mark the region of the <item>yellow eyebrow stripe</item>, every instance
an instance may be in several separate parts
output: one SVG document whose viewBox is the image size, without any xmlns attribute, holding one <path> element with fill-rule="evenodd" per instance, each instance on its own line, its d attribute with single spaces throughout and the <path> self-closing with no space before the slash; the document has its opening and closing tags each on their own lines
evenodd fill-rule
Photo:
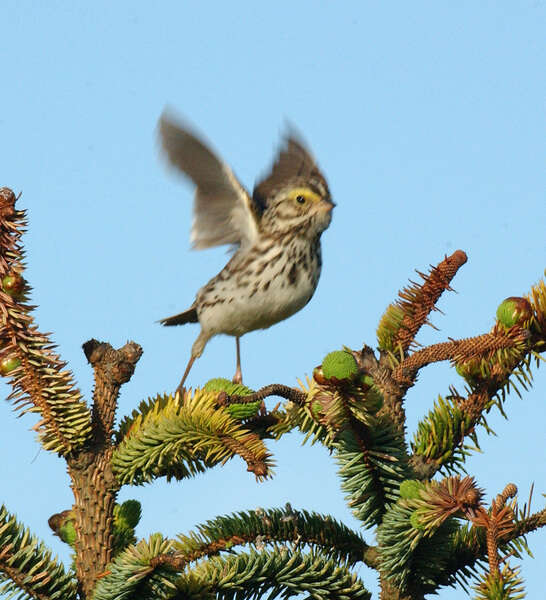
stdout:
<svg viewBox="0 0 546 600">
<path fill-rule="evenodd" d="M 291 197 L 295 198 L 299 195 L 303 195 L 307 199 L 313 202 L 317 202 L 321 199 L 320 195 L 316 193 L 309 188 L 305 187 L 297 187 L 292 189 L 290 193 Z"/>
</svg>

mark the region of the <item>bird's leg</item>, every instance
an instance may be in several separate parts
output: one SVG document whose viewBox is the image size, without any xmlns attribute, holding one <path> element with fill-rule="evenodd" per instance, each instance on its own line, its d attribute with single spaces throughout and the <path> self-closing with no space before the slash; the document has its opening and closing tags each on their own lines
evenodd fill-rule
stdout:
<svg viewBox="0 0 546 600">
<path fill-rule="evenodd" d="M 238 335 L 236 338 L 236 358 L 237 360 L 236 371 L 232 380 L 232 382 L 238 384 L 242 384 L 242 374 L 240 358 L 240 338 Z"/>
<path fill-rule="evenodd" d="M 200 357 L 207 342 L 211 338 L 211 334 L 201 330 L 199 335 L 193 344 L 191 352 L 191 356 L 187 365 L 184 373 L 179 385 L 176 391 L 182 394 L 183 387 L 186 379 L 196 359 Z"/>
<path fill-rule="evenodd" d="M 191 369 L 196 357 L 192 353 L 182 378 L 178 386 L 176 391 L 182 394 L 183 387 L 186 379 Z"/>
</svg>

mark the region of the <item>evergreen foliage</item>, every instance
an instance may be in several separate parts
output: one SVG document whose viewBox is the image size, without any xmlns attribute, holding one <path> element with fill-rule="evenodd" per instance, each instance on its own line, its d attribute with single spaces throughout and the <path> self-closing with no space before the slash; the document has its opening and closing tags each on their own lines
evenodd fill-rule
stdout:
<svg viewBox="0 0 546 600">
<path fill-rule="evenodd" d="M 260 598 L 266 596 L 271 599 L 279 597 L 288 598 L 299 595 L 320 600 L 334 598 L 370 600 L 370 595 L 355 575 L 350 573 L 344 566 L 338 566 L 335 561 L 327 559 L 320 555 L 292 552 L 285 547 L 269 551 L 252 551 L 226 557 L 214 557 L 199 564 L 196 568 L 180 578 L 178 585 L 179 593 L 173 599 L 221 598 L 227 600 Z"/>
<path fill-rule="evenodd" d="M 269 474 L 272 465 L 267 451 L 261 439 L 232 418 L 227 409 L 217 406 L 217 393 L 197 390 L 192 394 L 188 391 L 182 398 L 179 393 L 174 396 L 158 396 L 155 400 L 142 404 L 140 412 L 134 411 L 131 419 L 126 419 L 122 425 L 124 433 L 122 440 L 114 452 L 112 459 L 113 470 L 122 484 L 140 484 L 161 476 L 180 480 L 204 471 L 209 467 L 224 463 L 238 454 L 248 463 L 248 469 L 254 471 L 260 479 Z"/>
<path fill-rule="evenodd" d="M 154 534 L 147 540 L 143 540 L 125 550 L 112 562 L 109 568 L 109 573 L 98 581 L 92 600 L 123 600 L 127 599 L 152 600 L 156 598 L 171 598 L 175 590 L 176 575 L 170 568 L 153 568 L 150 563 L 153 558 L 170 551 L 172 547 L 172 541 L 165 539 L 159 534 Z"/>
<path fill-rule="evenodd" d="M 434 461 L 441 470 L 448 472 L 459 472 L 464 469 L 464 462 L 471 449 L 477 446 L 478 442 L 475 431 L 472 431 L 473 425 L 469 414 L 464 412 L 457 404 L 456 399 L 452 396 L 443 397 L 439 396 L 433 408 L 423 420 L 419 422 L 412 444 L 413 452 L 430 462 Z M 474 444 L 470 446 L 465 443 L 459 443 L 468 436 Z"/>
<path fill-rule="evenodd" d="M 51 551 L 25 528 L 17 520 L 4 506 L 0 504 L 0 594 L 10 594 L 9 597 L 26 598 L 49 598 L 53 600 L 70 600 L 76 598 L 76 584 L 72 573 L 67 573 L 63 565 L 57 559 L 53 557 Z"/>
<path fill-rule="evenodd" d="M 368 547 L 360 535 L 331 517 L 305 511 L 294 511 L 289 504 L 285 509 L 257 509 L 219 517 L 198 526 L 197 531 L 179 535 L 173 547 L 180 559 L 189 562 L 224 551 L 231 551 L 234 546 L 242 544 L 252 544 L 255 548 L 262 547 L 266 544 L 290 544 L 301 549 L 306 545 L 311 547 L 328 558 L 350 565 L 355 565 L 362 561 L 364 554 Z"/>
<path fill-rule="evenodd" d="M 462 477 L 468 453 L 477 446 L 477 428 L 490 432 L 485 416 L 494 406 L 503 411 L 509 392 L 526 390 L 546 348 L 546 283 L 541 280 L 526 297 L 510 297 L 499 308 L 493 329 L 469 339 L 450 340 L 419 349 L 415 338 L 467 256 L 458 250 L 400 292 L 382 318 L 377 329 L 378 349 L 332 351 L 299 390 L 274 383 L 256 391 L 216 377 L 201 388 L 157 396 L 143 401 L 114 428 L 120 387 L 129 380 L 143 350 L 133 341 L 118 349 L 92 339 L 83 346 L 95 376 L 92 405 L 89 409 L 48 337 L 39 333 L 31 315 L 20 238 L 25 226 L 25 213 L 16 209 L 13 191 L 0 189 L 0 375 L 8 377 L 13 389 L 11 397 L 17 410 L 41 415 L 35 427 L 42 445 L 65 459 L 75 503 L 48 520 L 53 532 L 73 548 L 74 566 L 69 572 L 2 506 L 0 515 L 0 590 L 14 597 L 41 600 L 128 600 L 286 598 L 298 595 L 316 600 L 371 598 L 355 570 L 363 564 L 378 571 L 383 600 L 420 600 L 448 585 L 474 586 L 475 599 L 520 600 L 524 586 L 512 562 L 528 551 L 526 535 L 546 525 L 546 508 L 531 515 L 527 505 L 519 506 L 516 485 L 509 483 L 486 507 L 482 491 L 472 477 Z M 377 545 L 368 545 L 360 534 L 327 515 L 291 508 L 257 508 L 217 517 L 172 540 L 156 534 L 139 541 L 134 530 L 141 516 L 139 501 L 115 502 L 121 486 L 150 483 L 160 477 L 183 480 L 239 456 L 259 481 L 271 476 L 273 461 L 264 441 L 297 430 L 303 434 L 305 441 L 323 444 L 333 456 L 348 504 L 363 528 L 375 528 Z M 437 361 L 449 361 L 464 380 L 463 392 L 451 387 L 420 422 L 411 444 L 407 438 L 404 401 L 407 390 L 415 384 L 420 370 Z M 268 412 L 263 399 L 274 394 L 286 400 L 283 405 Z"/>
</svg>

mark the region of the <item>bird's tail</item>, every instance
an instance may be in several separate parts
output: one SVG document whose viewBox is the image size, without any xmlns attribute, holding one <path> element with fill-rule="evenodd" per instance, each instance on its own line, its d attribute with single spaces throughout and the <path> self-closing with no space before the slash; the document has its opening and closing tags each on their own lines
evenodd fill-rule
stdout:
<svg viewBox="0 0 546 600">
<path fill-rule="evenodd" d="M 182 325 L 188 323 L 198 323 L 198 318 L 195 304 L 184 312 L 162 319 L 159 321 L 162 325 L 167 326 Z"/>
</svg>

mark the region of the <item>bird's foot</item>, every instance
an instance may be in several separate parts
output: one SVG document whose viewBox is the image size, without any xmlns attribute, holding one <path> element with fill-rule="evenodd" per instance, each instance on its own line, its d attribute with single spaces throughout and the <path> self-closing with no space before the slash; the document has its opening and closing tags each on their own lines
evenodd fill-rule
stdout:
<svg viewBox="0 0 546 600">
<path fill-rule="evenodd" d="M 238 366 L 232 380 L 233 383 L 238 384 L 242 384 L 243 380 L 242 375 L 242 371 L 240 367 L 241 366 Z"/>
</svg>

